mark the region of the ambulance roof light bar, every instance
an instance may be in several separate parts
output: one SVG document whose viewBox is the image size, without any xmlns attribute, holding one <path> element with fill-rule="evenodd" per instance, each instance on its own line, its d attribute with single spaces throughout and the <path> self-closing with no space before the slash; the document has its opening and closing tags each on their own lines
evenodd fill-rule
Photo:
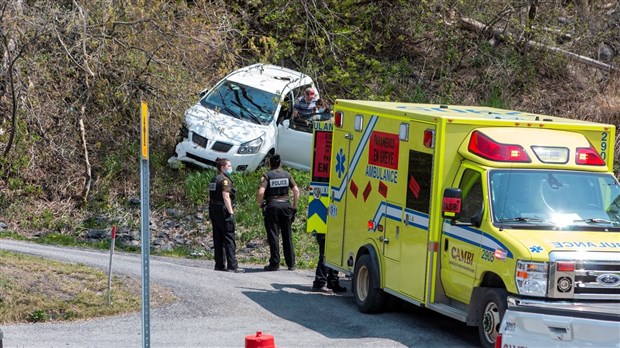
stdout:
<svg viewBox="0 0 620 348">
<path fill-rule="evenodd" d="M 532 150 L 536 156 L 541 162 L 545 163 L 566 164 L 569 159 L 569 149 L 565 147 L 545 146 L 531 146 Z"/>
<path fill-rule="evenodd" d="M 471 136 L 468 148 L 469 151 L 483 158 L 494 161 L 501 162 L 523 162 L 530 163 L 531 160 L 522 146 L 514 144 L 505 144 L 499 143 L 490 138 L 479 131 L 474 131 Z"/>
<path fill-rule="evenodd" d="M 581 165 L 585 165 L 602 166 L 606 165 L 605 161 L 603 160 L 593 146 L 588 147 L 590 148 L 576 148 L 576 156 L 575 160 L 576 164 Z"/>
</svg>

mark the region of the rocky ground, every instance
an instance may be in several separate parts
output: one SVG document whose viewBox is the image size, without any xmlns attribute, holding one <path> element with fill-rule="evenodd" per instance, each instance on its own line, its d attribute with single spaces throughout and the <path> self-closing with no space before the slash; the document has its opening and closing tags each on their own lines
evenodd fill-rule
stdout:
<svg viewBox="0 0 620 348">
<path fill-rule="evenodd" d="M 161 212 L 152 211 L 149 219 L 152 251 L 156 253 L 161 252 L 171 252 L 176 248 L 182 248 L 191 256 L 201 258 L 213 258 L 213 244 L 211 224 L 208 215 L 208 206 L 204 205 L 191 212 L 185 212 L 175 208 L 169 208 Z M 102 227 L 84 229 L 78 236 L 78 241 L 95 243 L 111 239 L 112 226 L 116 225 L 116 246 L 130 250 L 139 250 L 141 243 L 140 198 L 132 198 L 128 200 L 132 210 L 125 213 L 133 217 L 129 219 L 125 216 L 94 216 L 89 218 L 93 224 Z M 255 239 L 239 244 L 239 238 L 243 231 L 243 226 L 237 226 L 238 250 L 238 259 L 248 261 L 267 260 L 269 256 L 269 248 L 265 239 Z M 35 232 L 26 232 L 25 237 L 34 239 L 44 237 L 50 231 L 39 231 Z M 0 232 L 11 230 L 7 222 L 0 220 Z M 123 221 L 118 226 L 112 221 Z M 19 233 L 24 235 L 23 230 Z"/>
</svg>

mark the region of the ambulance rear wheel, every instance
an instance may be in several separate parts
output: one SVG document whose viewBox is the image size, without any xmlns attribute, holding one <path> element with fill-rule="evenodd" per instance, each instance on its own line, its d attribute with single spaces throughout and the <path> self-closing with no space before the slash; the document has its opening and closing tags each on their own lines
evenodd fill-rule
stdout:
<svg viewBox="0 0 620 348">
<path fill-rule="evenodd" d="M 502 319 L 507 308 L 507 293 L 505 289 L 495 288 L 488 288 L 481 303 L 480 319 L 478 328 L 479 336 L 482 347 L 493 348 L 498 335 Z"/>
<path fill-rule="evenodd" d="M 379 272 L 377 266 L 373 262 L 370 255 L 361 255 L 355 265 L 353 284 L 353 291 L 356 304 L 359 310 L 364 313 L 375 313 L 382 310 L 385 301 L 386 295 L 380 287 Z"/>
</svg>

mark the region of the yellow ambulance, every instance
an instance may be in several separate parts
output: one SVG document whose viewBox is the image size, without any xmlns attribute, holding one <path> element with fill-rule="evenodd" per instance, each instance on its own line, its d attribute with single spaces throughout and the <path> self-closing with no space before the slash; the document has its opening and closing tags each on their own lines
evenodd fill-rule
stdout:
<svg viewBox="0 0 620 348">
<path fill-rule="evenodd" d="M 508 299 L 515 304 L 551 308 L 555 314 L 590 308 L 620 319 L 620 185 L 613 174 L 615 127 L 611 125 L 488 107 L 438 105 L 352 100 L 339 100 L 335 103 L 333 124 L 315 123 L 314 161 L 311 170 L 313 189 L 309 210 L 308 230 L 318 232 L 326 228 L 326 264 L 351 276 L 354 299 L 361 313 L 380 312 L 388 294 L 478 327 L 482 346 L 494 346 Z"/>
</svg>

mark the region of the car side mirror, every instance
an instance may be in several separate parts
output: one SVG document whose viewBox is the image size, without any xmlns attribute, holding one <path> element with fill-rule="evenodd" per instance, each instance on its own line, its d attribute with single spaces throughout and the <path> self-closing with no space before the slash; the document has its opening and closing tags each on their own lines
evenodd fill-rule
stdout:
<svg viewBox="0 0 620 348">
<path fill-rule="evenodd" d="M 461 189 L 457 188 L 446 188 L 443 195 L 442 202 L 442 217 L 445 219 L 449 219 L 454 222 L 456 220 L 460 218 L 461 210 L 462 193 Z"/>
</svg>

